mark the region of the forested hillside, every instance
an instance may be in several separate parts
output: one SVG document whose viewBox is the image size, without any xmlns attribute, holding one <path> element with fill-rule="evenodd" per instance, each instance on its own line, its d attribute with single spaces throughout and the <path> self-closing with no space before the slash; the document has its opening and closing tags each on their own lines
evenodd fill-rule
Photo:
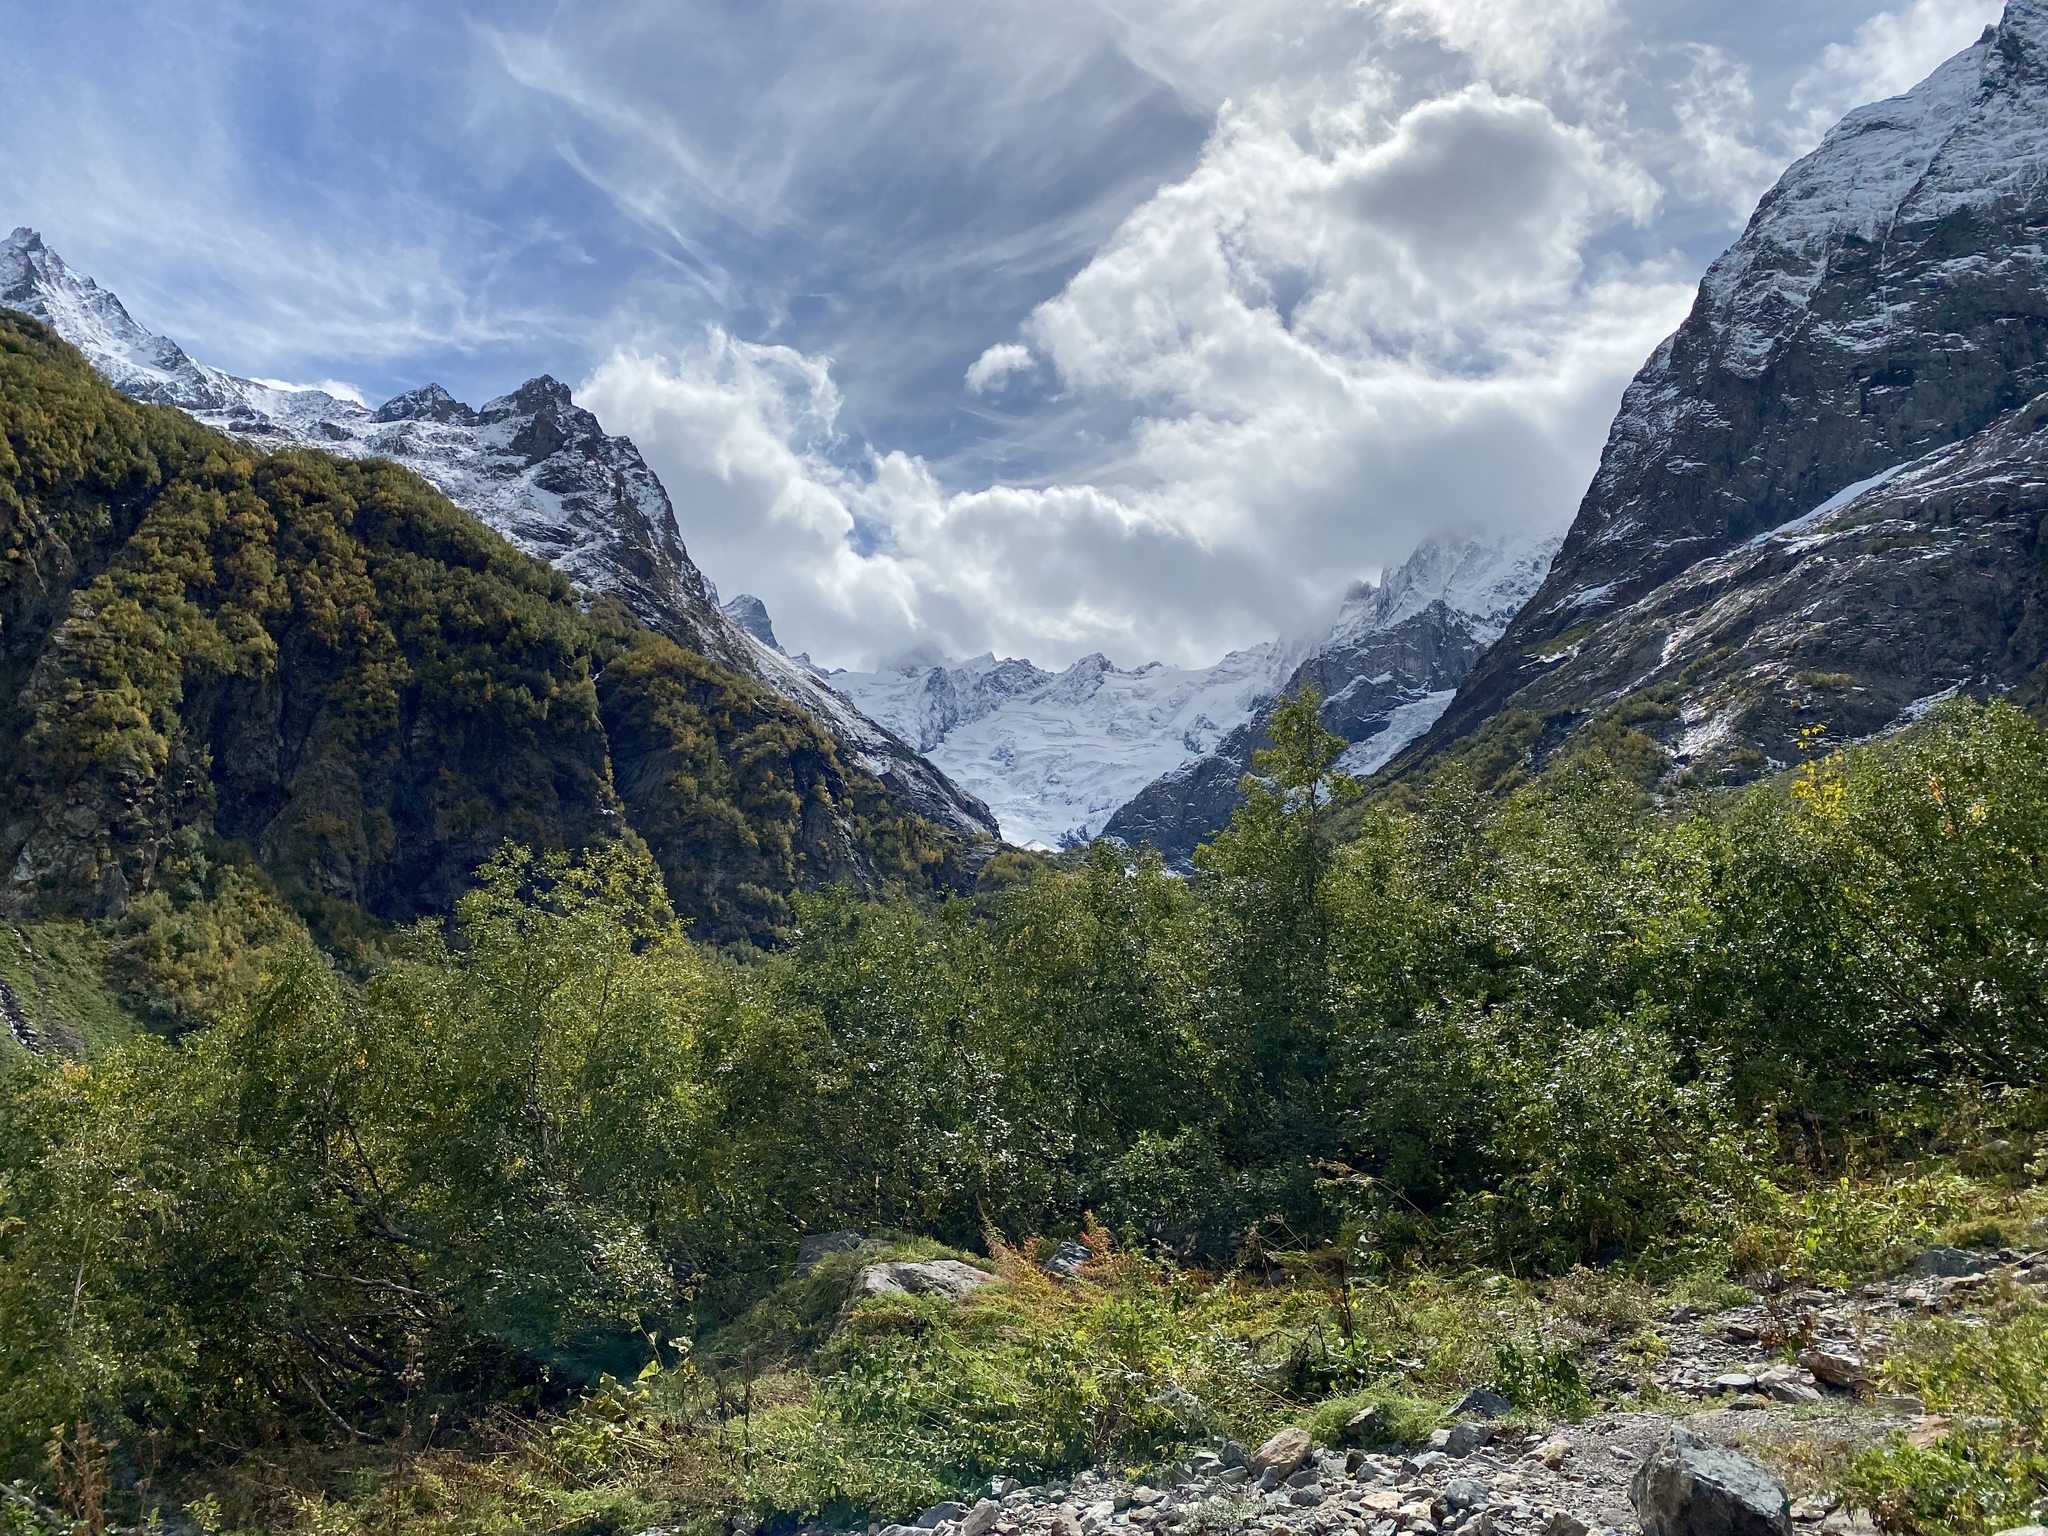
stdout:
<svg viewBox="0 0 2048 1536">
<path fill-rule="evenodd" d="M 516 551 L 406 470 L 306 451 L 265 454 L 169 410 L 124 400 L 44 326 L 0 313 L 0 699 L 7 907 L 14 916 L 121 918 L 144 899 L 178 891 L 180 849 L 210 842 L 207 859 L 256 865 L 291 907 L 327 935 L 449 911 L 476 867 L 505 839 L 544 850 L 643 838 L 700 938 L 766 941 L 787 928 L 790 892 L 843 880 L 863 889 L 961 879 L 961 839 L 919 818 L 795 706 L 648 631 L 614 599 L 581 605 L 564 577 Z"/>
<path fill-rule="evenodd" d="M 1102 1464 L 1190 1482 L 1169 1525 L 1242 1530 L 1275 1496 L 1171 1465 L 1295 1421 L 1326 1442 L 1413 1443 L 1467 1386 L 1495 1388 L 1529 1423 L 1662 1408 L 1703 1386 L 1689 1319 L 1738 1304 L 1757 1349 L 1793 1354 L 1837 1325 L 1773 1299 L 1885 1276 L 1940 1241 L 2018 1255 L 2045 1236 L 2048 738 L 2012 708 L 1952 704 L 1908 737 L 1824 759 L 1736 800 L 1657 805 L 1638 788 L 1620 736 L 1499 797 L 1451 769 L 1406 804 L 1361 808 L 1308 695 L 1276 715 L 1267 777 L 1184 882 L 1105 843 L 1072 869 L 1011 867 L 1008 885 L 969 901 L 795 895 L 793 943 L 745 958 L 690 942 L 655 866 L 633 845 L 492 860 L 448 927 L 418 926 L 352 980 L 303 938 L 278 937 L 254 977 L 191 1001 L 199 1026 L 64 1063 L 12 1057 L 0 1090 L 0 1456 L 30 1530 L 170 1515 L 222 1527 L 316 1531 L 750 1529 L 897 1518 L 994 1477 L 1048 1485 Z M 1973 1326 L 1898 1336 L 1885 1389 L 1979 1414 L 1969 1434 L 1915 1450 L 1868 1416 L 1784 1475 L 1886 1512 L 1892 1529 L 1975 1536 L 2022 1518 L 2040 1493 L 2042 1309 L 2009 1281 Z M 907 1294 L 886 1266 L 952 1254 L 996 1279 L 969 1295 Z M 675 686 L 680 663 L 642 648 L 634 666 Z"/>
</svg>

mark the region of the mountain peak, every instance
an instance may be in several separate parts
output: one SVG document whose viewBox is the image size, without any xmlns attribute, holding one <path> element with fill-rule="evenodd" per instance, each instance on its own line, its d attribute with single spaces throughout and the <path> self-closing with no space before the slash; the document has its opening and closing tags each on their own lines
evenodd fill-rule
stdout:
<svg viewBox="0 0 2048 1536">
<path fill-rule="evenodd" d="M 528 380 L 513 392 L 487 402 L 478 414 L 480 421 L 487 424 L 512 417 L 534 415 L 552 406 L 566 410 L 576 408 L 570 388 L 550 375 L 543 374 Z"/>
<path fill-rule="evenodd" d="M 471 425 L 477 421 L 477 414 L 471 407 L 457 399 L 438 383 L 431 383 L 394 396 L 375 411 L 372 419 L 379 422 L 420 420 Z"/>
<path fill-rule="evenodd" d="M 762 600 L 750 594 L 742 593 L 721 605 L 721 610 L 743 631 L 762 644 L 778 652 L 783 649 L 776 637 L 768 610 Z"/>
</svg>

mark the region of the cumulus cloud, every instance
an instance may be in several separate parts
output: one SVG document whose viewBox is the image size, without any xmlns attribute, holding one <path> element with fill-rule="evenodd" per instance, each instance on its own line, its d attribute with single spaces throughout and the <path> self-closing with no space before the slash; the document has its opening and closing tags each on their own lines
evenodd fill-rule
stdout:
<svg viewBox="0 0 2048 1536">
<path fill-rule="evenodd" d="M 1058 663 L 1099 648 L 1120 659 L 1212 660 L 1221 646 L 1264 638 L 1436 527 L 1543 527 L 1569 515 L 1620 386 L 1689 300 L 1689 284 L 1657 263 L 1589 268 L 1583 248 L 1602 229 L 1647 220 L 1658 205 L 1655 182 L 1537 101 L 1474 84 L 1384 120 L 1365 94 L 1302 137 L 1281 101 L 1226 108 L 1196 171 L 1143 204 L 1062 291 L 1027 319 L 1024 340 L 991 348 L 969 376 L 984 386 L 1043 357 L 1067 396 L 1135 405 L 1138 417 L 1078 481 L 948 492 L 921 459 L 837 442 L 838 399 L 823 361 L 714 334 L 702 349 L 668 360 L 616 353 L 585 389 L 606 420 L 633 434 L 690 513 L 687 535 L 707 569 L 740 569 L 802 645 L 841 661 L 868 660 L 929 638 L 960 654 L 991 647 Z"/>
<path fill-rule="evenodd" d="M 1028 372 L 1035 366 L 1035 360 L 1028 347 L 1008 342 L 991 346 L 970 366 L 965 375 L 965 383 L 972 393 L 981 394 L 998 387 L 1013 374 Z"/>
</svg>

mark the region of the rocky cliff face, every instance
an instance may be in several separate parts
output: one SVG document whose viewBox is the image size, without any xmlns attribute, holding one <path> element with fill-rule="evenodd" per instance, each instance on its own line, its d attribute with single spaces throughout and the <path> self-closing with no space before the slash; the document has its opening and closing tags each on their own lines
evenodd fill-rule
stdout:
<svg viewBox="0 0 2048 1536">
<path fill-rule="evenodd" d="M 1238 784 L 1253 768 L 1253 754 L 1268 744 L 1266 730 L 1278 698 L 1309 685 L 1322 696 L 1322 723 L 1351 744 L 1340 764 L 1355 775 L 1371 774 L 1431 728 L 1452 700 L 1455 690 L 1543 579 L 1558 542 L 1554 538 L 1531 541 L 1427 541 L 1380 584 L 1355 587 L 1330 629 L 1287 674 L 1282 685 L 1211 750 L 1149 784 L 1110 818 L 1104 831 L 1132 845 L 1150 844 L 1176 867 L 1187 867 L 1196 847 L 1223 828 L 1244 798 Z"/>
<path fill-rule="evenodd" d="M 1542 757 L 1588 721 L 1636 695 L 1632 718 L 1656 734 L 1682 773 L 1736 779 L 1801 756 L 1800 728 L 1811 744 L 1885 727 L 1931 694 L 2028 688 L 2040 659 L 2030 617 L 2040 583 L 2029 405 L 2048 383 L 2048 5 L 2011 0 L 1999 25 L 1905 96 L 1854 110 L 1764 198 L 1742 237 L 1709 269 L 1687 322 L 1655 352 L 1626 393 L 1596 476 L 1546 583 L 1470 677 L 1433 733 L 1400 767 L 1434 761 L 1482 724 L 1514 711 Z"/>
<path fill-rule="evenodd" d="M 134 321 L 116 296 L 72 270 L 31 229 L 19 228 L 0 244 L 0 303 L 42 320 L 79 349 L 109 383 L 133 399 L 178 407 L 205 424 L 265 447 L 310 446 L 350 458 L 383 457 L 412 470 L 519 549 L 556 567 L 587 594 L 616 596 L 649 627 L 780 695 L 818 719 L 847 752 L 923 815 L 967 837 L 993 836 L 996 824 L 986 808 L 899 740 L 722 611 L 715 589 L 691 561 L 665 488 L 628 438 L 607 435 L 595 416 L 575 404 L 569 388 L 545 375 L 475 409 L 434 383 L 406 392 L 375 409 L 319 391 L 277 388 L 210 368 Z"/>
</svg>

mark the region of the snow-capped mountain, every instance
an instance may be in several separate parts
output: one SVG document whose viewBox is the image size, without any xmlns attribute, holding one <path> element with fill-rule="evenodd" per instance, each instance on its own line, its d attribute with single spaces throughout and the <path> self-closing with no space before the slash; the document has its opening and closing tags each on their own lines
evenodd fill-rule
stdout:
<svg viewBox="0 0 2048 1536">
<path fill-rule="evenodd" d="M 1278 697 L 1310 685 L 1321 695 L 1324 726 L 1351 743 L 1339 764 L 1354 775 L 1371 775 L 1429 730 L 1453 700 L 1457 686 L 1542 582 L 1560 541 L 1548 539 L 1428 540 L 1379 583 L 1354 586 L 1327 632 L 1305 651 L 1279 685 L 1209 751 L 1182 762 L 1137 793 L 1109 819 L 1103 830 L 1129 844 L 1152 844 L 1174 865 L 1184 868 L 1196 847 L 1226 824 L 1243 797 L 1238 787 L 1266 739 L 1266 727 Z"/>
<path fill-rule="evenodd" d="M 827 683 L 927 755 L 964 788 L 990 805 L 1007 840 L 1027 846 L 1064 846 L 1092 839 L 1121 805 L 1152 779 L 1214 746 L 1271 694 L 1301 650 L 1272 642 L 1228 655 L 1210 669 L 1183 669 L 1156 664 L 1123 671 L 1096 653 L 1057 673 L 989 653 L 958 664 L 928 652 L 914 653 L 875 673 L 830 672 Z"/>
<path fill-rule="evenodd" d="M 1468 680 L 1414 761 L 1429 761 L 1510 708 L 1544 722 L 1538 757 L 1627 700 L 1635 727 L 1659 739 L 1694 781 L 1739 782 L 1835 742 L 1910 721 L 1938 693 L 2038 692 L 2048 649 L 2039 550 L 2047 504 L 2048 426 L 2048 2 L 2009 0 L 1999 24 L 1905 95 L 1853 110 L 1764 196 L 1743 235 L 1708 269 L 1690 317 L 1654 352 L 1626 392 L 1598 470 L 1547 581 Z"/>
<path fill-rule="evenodd" d="M 817 717 L 859 764 L 906 797 L 920 813 L 971 838 L 994 834 L 993 817 L 910 748 L 820 683 L 805 666 L 728 614 L 684 547 L 670 497 L 629 438 L 607 435 L 594 415 L 575 404 L 568 387 L 545 375 L 475 409 L 434 383 L 400 394 L 376 409 L 328 393 L 243 379 L 191 359 L 177 344 L 140 326 L 113 293 L 73 270 L 31 229 L 23 227 L 0 243 L 0 303 L 42 320 L 80 350 L 109 383 L 134 398 L 182 409 L 208 425 L 271 447 L 308 446 L 350 457 L 386 457 L 412 470 L 522 550 L 557 567 L 587 593 L 617 595 L 648 625 L 772 690 Z"/>
<path fill-rule="evenodd" d="M 1451 698 L 1458 679 L 1540 582 L 1557 541 L 1428 541 L 1381 583 L 1354 587 L 1325 633 L 1235 651 L 1210 668 L 1186 669 L 1153 664 L 1125 671 L 1094 654 L 1057 673 L 990 653 L 961 663 L 921 650 L 873 673 L 831 672 L 825 681 L 928 756 L 996 813 L 1006 839 L 1031 846 L 1067 846 L 1104 833 L 1155 843 L 1177 863 L 1230 816 L 1274 697 L 1306 680 L 1323 692 L 1325 722 L 1356 745 L 1345 765 L 1366 773 L 1428 729 Z"/>
</svg>

